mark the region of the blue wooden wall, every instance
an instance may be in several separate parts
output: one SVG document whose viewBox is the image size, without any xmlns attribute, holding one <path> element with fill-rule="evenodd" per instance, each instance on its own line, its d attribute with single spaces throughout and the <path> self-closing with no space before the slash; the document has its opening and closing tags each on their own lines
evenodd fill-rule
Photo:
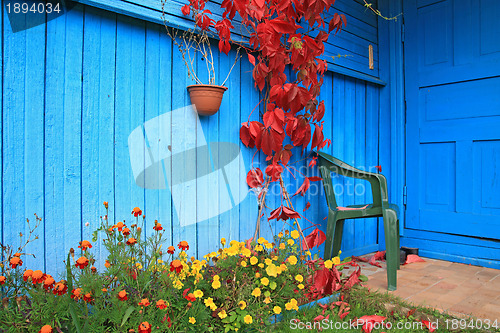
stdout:
<svg viewBox="0 0 500 333">
<path fill-rule="evenodd" d="M 2 15 L 2 83 L 1 152 L 0 230 L 2 243 L 17 245 L 20 232 L 26 234 L 28 230 L 25 219 L 36 213 L 44 219 L 37 233 L 39 238 L 26 249 L 37 258 L 25 259 L 26 266 L 54 274 L 63 270 L 63 261 L 71 247 L 76 248 L 81 239 L 91 239 L 91 233 L 99 224 L 99 216 L 104 214 L 103 201 L 109 201 L 110 219 L 131 221 L 132 207 L 140 206 L 146 215 L 146 229 L 150 232 L 155 218 L 164 226 L 168 245 L 184 240 L 189 241 L 191 253 L 201 256 L 217 248 L 220 237 L 243 240 L 253 236 L 257 212 L 256 198 L 251 193 L 235 208 L 202 222 L 181 227 L 170 191 L 143 189 L 136 185 L 132 172 L 127 139 L 130 133 L 145 122 L 169 111 L 190 104 L 185 87 L 190 83 L 182 59 L 161 25 L 85 5 L 78 5 L 66 14 L 32 28 L 14 33 L 6 16 Z M 327 151 L 358 167 L 369 168 L 379 164 L 380 90 L 380 85 L 329 71 L 325 77 L 322 93 L 326 107 L 325 136 L 334 141 Z M 259 100 L 258 91 L 253 87 L 250 64 L 244 59 L 233 69 L 220 111 L 214 116 L 199 118 L 207 142 L 231 142 L 240 145 L 247 171 L 254 151 L 243 146 L 239 140 L 239 128 Z M 347 45 L 356 45 L 373 44 L 377 51 L 377 21 L 356 2 L 340 1 L 339 5 L 348 15 L 348 29 L 336 39 Z M 349 221 L 345 225 L 343 249 L 347 253 L 364 253 L 378 249 L 377 220 L 367 222 Z M 296 210 L 302 212 L 307 202 L 311 203 L 302 227 L 317 223 L 325 230 L 326 204 L 319 182 L 316 193 L 312 190 L 306 198 L 297 198 Z M 208 195 L 201 189 L 182 194 L 185 209 L 195 212 L 208 209 L 219 210 L 219 198 Z M 176 120 L 185 124 L 167 129 L 174 145 L 187 145 L 196 131 L 196 122 L 187 118 Z M 340 179 L 346 186 L 340 204 L 344 205 L 362 203 L 368 199 L 362 195 L 355 198 L 349 191 L 356 185 Z M 219 56 L 215 45 L 217 77 L 225 77 L 234 57 Z M 345 62 L 344 67 L 366 76 L 368 64 L 352 53 L 356 65 Z M 281 223 L 269 225 L 264 218 L 262 229 L 265 237 L 281 229 Z M 267 204 L 276 207 L 278 197 L 270 197 Z M 106 254 L 96 245 L 97 258 Z M 299 161 L 294 165 L 306 167 L 307 161 Z M 291 193 L 301 184 L 292 183 Z M 378 78 L 378 68 L 372 76 Z M 314 168 L 309 174 L 318 174 Z"/>
</svg>

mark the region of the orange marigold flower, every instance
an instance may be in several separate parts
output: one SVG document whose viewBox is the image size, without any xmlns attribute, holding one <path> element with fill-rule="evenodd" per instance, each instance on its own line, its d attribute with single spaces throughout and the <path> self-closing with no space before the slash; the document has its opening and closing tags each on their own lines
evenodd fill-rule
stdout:
<svg viewBox="0 0 500 333">
<path fill-rule="evenodd" d="M 170 271 L 174 271 L 178 274 L 180 273 L 183 267 L 181 261 L 176 259 L 177 260 L 173 260 L 170 265 Z"/>
<path fill-rule="evenodd" d="M 76 262 L 75 266 L 81 269 L 84 269 L 89 263 L 89 259 L 85 257 L 80 257 Z"/>
<path fill-rule="evenodd" d="M 84 301 L 89 303 L 93 301 L 92 297 L 92 293 L 90 292 L 86 293 L 83 297 L 83 299 Z"/>
<path fill-rule="evenodd" d="M 134 238 L 129 238 L 126 243 L 128 245 L 133 245 L 137 243 L 137 240 Z"/>
<path fill-rule="evenodd" d="M 106 201 L 104 201 L 103 204 L 106 209 L 108 209 L 108 202 Z"/>
<path fill-rule="evenodd" d="M 192 302 L 196 301 L 196 298 L 193 293 L 189 293 L 185 298 L 189 301 Z"/>
<path fill-rule="evenodd" d="M 139 306 L 143 306 L 146 307 L 150 305 L 150 303 L 148 299 L 146 298 L 144 299 L 142 299 L 141 302 L 138 303 Z"/>
<path fill-rule="evenodd" d="M 105 293 L 108 291 L 106 288 L 102 288 L 101 290 L 104 294 Z"/>
<path fill-rule="evenodd" d="M 92 248 L 92 246 L 90 242 L 86 240 L 84 240 L 78 243 L 81 245 L 77 247 L 80 248 L 81 248 L 82 251 L 84 251 L 88 249 L 88 248 Z"/>
<path fill-rule="evenodd" d="M 167 250 L 167 253 L 172 254 L 174 254 L 175 250 L 175 247 L 173 246 L 169 246 Z"/>
<path fill-rule="evenodd" d="M 49 275 L 48 274 L 43 284 L 44 289 L 47 291 L 50 289 L 52 289 L 54 287 L 55 281 L 53 277 Z"/>
<path fill-rule="evenodd" d="M 122 222 L 118 222 L 114 227 L 118 229 L 118 231 L 122 231 L 125 226 L 126 228 L 126 225 Z"/>
<path fill-rule="evenodd" d="M 33 274 L 33 270 L 29 269 L 25 271 L 23 275 L 23 280 L 26 282 L 32 275 Z"/>
<path fill-rule="evenodd" d="M 52 327 L 49 325 L 44 325 L 39 331 L 39 333 L 52 333 L 53 331 Z"/>
<path fill-rule="evenodd" d="M 161 299 L 156 302 L 156 304 L 157 308 L 161 309 L 165 309 L 169 306 L 168 305 L 163 299 Z"/>
<path fill-rule="evenodd" d="M 0 285 L 4 285 L 6 280 L 6 277 L 4 276 L 0 276 Z"/>
<path fill-rule="evenodd" d="M 61 281 L 55 284 L 53 291 L 54 295 L 63 295 L 67 292 L 68 288 L 64 280 L 61 280 Z"/>
<path fill-rule="evenodd" d="M 136 217 L 140 216 L 141 214 L 142 216 L 142 211 L 139 207 L 135 207 L 132 212 L 132 214 Z"/>
<path fill-rule="evenodd" d="M 130 233 L 130 229 L 128 228 L 124 228 L 122 232 L 124 236 L 128 236 Z"/>
<path fill-rule="evenodd" d="M 107 259 L 105 262 L 105 267 L 108 268 L 112 265 L 110 263 Z"/>
<path fill-rule="evenodd" d="M 17 252 L 12 256 L 16 257 L 20 257 L 21 255 L 22 254 Z"/>
<path fill-rule="evenodd" d="M 151 325 L 147 322 L 143 322 L 139 325 L 138 332 L 141 333 L 151 333 Z"/>
<path fill-rule="evenodd" d="M 128 293 L 124 290 L 121 290 L 118 294 L 118 298 L 122 301 L 126 301 L 128 299 L 127 294 Z"/>
<path fill-rule="evenodd" d="M 35 270 L 32 274 L 32 276 L 31 276 L 33 284 L 40 283 L 44 281 L 46 276 L 41 270 Z"/>
<path fill-rule="evenodd" d="M 189 246 L 187 241 L 182 241 L 178 244 L 178 248 L 185 251 L 188 250 L 189 250 Z"/>
<path fill-rule="evenodd" d="M 12 269 L 14 269 L 18 266 L 22 266 L 23 262 L 18 256 L 14 256 L 14 257 L 10 259 L 10 264 Z"/>
<path fill-rule="evenodd" d="M 71 298 L 77 301 L 78 300 L 80 299 L 82 290 L 81 288 L 76 288 L 78 289 L 73 289 L 72 292 Z"/>
<path fill-rule="evenodd" d="M 153 228 L 155 231 L 159 231 L 163 230 L 161 223 L 158 223 L 156 219 L 155 222 L 155 224 Z"/>
<path fill-rule="evenodd" d="M 96 267 L 94 266 L 92 266 L 91 269 L 92 273 L 96 273 L 97 271 Z"/>
</svg>

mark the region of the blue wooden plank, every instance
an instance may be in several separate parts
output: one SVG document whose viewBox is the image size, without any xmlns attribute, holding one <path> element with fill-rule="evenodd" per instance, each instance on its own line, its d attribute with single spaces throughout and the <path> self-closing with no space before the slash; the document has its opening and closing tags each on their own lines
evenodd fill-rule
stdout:
<svg viewBox="0 0 500 333">
<path fill-rule="evenodd" d="M 0 181 L 0 207 L 2 208 L 0 211 L 0 240 L 2 244 L 6 244 L 4 238 L 4 225 L 3 202 L 3 190 L 4 192 L 3 185 L 3 149 L 4 145 L 3 140 L 3 131 L 4 133 L 3 126 L 4 122 L 3 117 L 3 111 L 0 117 L 0 167 L 1 165 L 0 176 L 2 181 Z M 4 92 L 3 87 L 4 65 L 3 52 L 0 52 L 0 63 L 2 64 L 2 68 L 0 71 L 0 91 L 2 91 L 0 98 L 0 104 L 4 109 L 3 99 L 4 101 L 3 92 Z M 4 34 L 4 30 L 3 19 L 4 15 L 1 15 L 0 20 L 0 25 L 2 33 L 2 37 Z M 3 50 L 4 45 L 2 45 Z"/>
<path fill-rule="evenodd" d="M 24 104 L 25 120 L 24 125 L 25 131 L 24 164 L 25 176 L 24 180 L 25 196 L 25 216 L 35 223 L 34 213 L 39 214 L 43 219 L 44 199 L 43 177 L 44 159 L 42 146 L 44 135 L 44 82 L 45 60 L 45 32 L 44 17 L 31 13 L 26 15 L 26 20 L 34 24 L 41 23 L 25 31 L 26 35 L 25 80 Z M 26 265 L 33 269 L 44 269 L 44 246 L 45 238 L 43 232 L 44 225 L 43 220 L 35 234 L 40 238 L 27 246 L 26 251 L 36 256 L 26 258 Z"/>
<path fill-rule="evenodd" d="M 4 74 L 3 99 L 3 151 L 2 181 L 3 191 L 3 208 L 2 206 L 4 224 L 3 229 L 4 242 L 16 248 L 19 244 L 19 233 L 21 232 L 26 235 L 27 227 L 25 220 L 25 188 L 24 184 L 25 174 L 25 158 L 24 154 L 25 148 L 25 135 L 26 99 L 25 92 L 26 84 L 24 71 L 27 67 L 26 56 L 26 31 L 13 32 L 7 19 L 3 27 L 3 49 L 4 57 L 3 70 Z"/>
<path fill-rule="evenodd" d="M 129 155 L 128 136 L 133 130 L 144 123 L 144 89 L 145 45 L 145 23 L 125 17 L 119 17 L 117 21 L 116 67 L 115 128 L 114 132 L 115 138 L 114 154 L 115 162 L 115 213 L 117 220 L 125 220 L 135 223 L 135 218 L 131 218 L 131 210 L 135 207 L 140 207 L 144 212 L 144 190 L 137 185 L 132 174 L 130 160 L 137 158 L 144 158 L 143 154 L 138 157 Z M 143 225 L 142 218 L 139 218 L 139 226 Z M 142 147 L 134 147 L 134 151 Z"/>
<path fill-rule="evenodd" d="M 82 205 L 81 182 L 81 153 L 82 99 L 81 90 L 82 92 L 83 24 L 84 10 L 82 6 L 77 6 L 66 14 L 65 37 L 63 44 L 65 50 L 64 59 L 64 98 L 62 116 L 63 130 L 59 139 L 63 139 L 63 170 L 62 174 L 63 180 L 63 190 L 60 194 L 63 199 L 63 215 L 59 217 L 58 223 L 62 224 L 63 242 L 64 246 L 58 245 L 57 250 L 63 255 L 67 254 L 71 247 L 76 249 L 81 238 L 82 227 L 81 222 Z M 58 268 L 65 264 L 61 261 L 56 264 Z"/>
<path fill-rule="evenodd" d="M 252 71 L 253 67 L 245 55 L 241 60 L 241 65 L 240 82 L 241 86 L 240 105 L 240 124 L 248 121 L 250 116 L 250 121 L 258 120 L 258 110 L 256 110 L 250 115 L 255 106 L 259 103 L 259 95 L 257 90 L 254 86 L 252 75 Z M 249 192 L 248 186 L 244 186 L 242 190 L 248 191 L 247 198 L 240 204 L 240 232 L 239 239 L 243 241 L 252 238 L 254 234 L 256 221 L 258 214 L 258 206 L 256 194 L 253 192 Z M 250 169 L 255 149 L 250 149 L 243 145 L 240 140 L 239 145 L 242 153 L 247 173 Z M 246 174 L 240 174 L 240 177 L 246 178 Z M 258 167 L 258 156 L 255 161 Z M 281 228 L 274 230 L 279 233 Z"/>
<path fill-rule="evenodd" d="M 366 159 L 365 161 L 366 137 L 366 87 L 364 82 L 357 80 L 355 82 L 355 94 L 356 98 L 355 111 L 355 140 L 352 149 L 354 148 L 355 160 L 355 166 L 364 170 L 367 170 Z M 366 204 L 366 192 L 370 192 L 371 188 L 368 182 L 364 180 L 356 180 L 354 183 L 353 195 L 355 204 Z M 364 239 L 366 227 L 366 219 L 356 219 L 354 222 L 354 247 L 356 248 L 363 247 L 365 245 Z"/>
<path fill-rule="evenodd" d="M 219 178 L 219 173 L 214 172 L 214 152 L 210 151 L 206 156 L 198 155 L 197 160 L 198 169 L 196 174 L 199 174 L 198 170 L 204 170 L 206 165 L 209 165 L 212 172 L 204 178 L 197 179 L 197 192 L 196 196 L 197 208 L 197 214 L 200 216 L 207 213 L 210 218 L 198 224 L 198 257 L 201 258 L 208 253 L 216 251 L 220 247 L 219 220 L 219 203 L 220 197 L 218 188 L 219 181 L 224 181 Z M 200 121 L 205 139 L 208 144 L 219 141 L 219 117 L 222 107 L 217 114 L 209 117 L 200 117 Z M 197 74 L 200 80 L 204 83 L 208 83 L 209 77 L 206 65 L 206 59 L 197 54 Z M 218 50 L 214 43 L 211 47 L 212 53 L 215 56 L 214 61 L 218 62 Z M 218 70 L 215 74 L 217 84 L 221 84 Z M 223 98 L 227 100 L 227 92 L 226 92 Z"/>
<path fill-rule="evenodd" d="M 63 261 L 67 257 L 61 248 L 64 240 L 64 223 L 62 223 L 64 214 L 62 193 L 64 189 L 63 181 L 64 159 L 61 135 L 63 131 L 64 100 L 60 94 L 65 90 L 64 81 L 60 78 L 64 77 L 65 59 L 66 15 L 47 21 L 47 40 L 46 51 L 49 56 L 46 61 L 45 122 L 45 178 L 45 210 L 44 214 L 45 220 L 45 234 L 50 236 L 50 242 L 46 242 L 45 258 L 46 264 L 46 271 L 50 274 L 54 274 L 63 270 Z M 77 231 L 79 237 L 79 227 Z"/>
</svg>

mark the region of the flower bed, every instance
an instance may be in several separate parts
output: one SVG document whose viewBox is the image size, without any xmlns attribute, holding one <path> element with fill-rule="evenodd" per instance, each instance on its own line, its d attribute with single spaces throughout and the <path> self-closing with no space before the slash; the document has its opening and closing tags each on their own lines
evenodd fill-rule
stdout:
<svg viewBox="0 0 500 333">
<path fill-rule="evenodd" d="M 163 332 L 211 331 L 218 332 L 236 331 L 258 325 L 270 325 L 274 320 L 269 318 L 287 311 L 297 310 L 300 305 L 316 300 L 343 288 L 348 288 L 358 281 L 359 273 L 344 278 L 334 265 L 342 265 L 338 257 L 332 260 L 312 259 L 309 251 L 303 250 L 296 230 L 282 232 L 269 241 L 263 238 L 245 242 L 221 240 L 221 246 L 217 251 L 207 254 L 200 260 L 188 256 L 189 244 L 185 241 L 164 248 L 163 227 L 155 221 L 153 236 L 143 237 L 141 210 L 134 208 L 135 223 L 127 225 L 123 222 L 109 224 L 106 213 L 92 241 L 82 240 L 76 251 L 72 249 L 67 257 L 65 279 L 58 281 L 53 277 L 38 270 L 23 270 L 22 247 L 14 255 L 2 246 L 6 262 L 0 275 L 2 303 L 3 308 L 0 314 L 0 331 L 35 332 L 149 332 L 157 330 Z M 98 232 L 103 233 L 103 244 L 108 252 L 102 273 L 95 267 L 97 260 L 92 251 L 92 243 L 97 242 Z"/>
</svg>

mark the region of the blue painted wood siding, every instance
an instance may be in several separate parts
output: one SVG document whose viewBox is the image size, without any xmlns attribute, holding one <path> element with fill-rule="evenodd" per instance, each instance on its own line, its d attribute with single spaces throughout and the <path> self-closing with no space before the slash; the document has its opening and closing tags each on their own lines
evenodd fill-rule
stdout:
<svg viewBox="0 0 500 333">
<path fill-rule="evenodd" d="M 244 240 L 253 235 L 257 213 L 256 199 L 250 192 L 244 201 L 232 209 L 200 223 L 182 227 L 169 190 L 146 190 L 136 185 L 130 163 L 128 137 L 133 130 L 147 121 L 172 110 L 190 104 L 185 87 L 190 83 L 182 59 L 161 25 L 79 4 L 65 15 L 30 29 L 13 34 L 6 15 L 2 16 L 3 50 L 2 68 L 1 167 L 1 242 L 14 245 L 18 244 L 19 233 L 27 234 L 26 218 L 32 219 L 35 212 L 44 219 L 36 234 L 40 237 L 25 250 L 37 258 L 25 258 L 26 266 L 55 274 L 63 271 L 63 261 L 71 247 L 76 248 L 82 239 L 91 239 L 91 232 L 99 226 L 99 217 L 104 214 L 103 200 L 109 202 L 111 220 L 132 223 L 131 210 L 136 206 L 141 207 L 146 216 L 145 230 L 150 234 L 155 218 L 165 227 L 167 246 L 186 239 L 190 245 L 190 253 L 201 256 L 216 249 L 221 237 Z M 380 89 L 378 85 L 327 71 L 322 92 L 326 107 L 325 137 L 332 138 L 333 144 L 327 151 L 356 166 L 367 168 L 379 164 L 378 141 Z M 250 64 L 245 59 L 237 65 L 230 78 L 220 111 L 214 116 L 199 118 L 207 142 L 232 142 L 240 146 L 247 171 L 255 151 L 242 146 L 239 139 L 239 129 L 259 100 L 258 91 L 253 87 Z M 377 249 L 377 221 L 373 220 L 366 223 L 350 221 L 345 226 L 343 248 L 345 252 L 358 253 Z M 315 222 L 325 229 L 327 210 L 322 188 L 320 182 L 305 198 L 298 198 L 296 208 L 301 213 L 308 201 L 312 206 L 305 213 L 304 228 Z M 183 207 L 192 214 L 206 210 L 218 210 L 221 198 L 207 195 L 201 187 L 182 194 Z M 197 123 L 187 119 L 175 119 L 185 125 L 165 129 L 176 147 L 190 144 Z M 215 45 L 217 77 L 225 77 L 233 57 L 219 56 Z M 345 205 L 364 202 L 364 194 L 355 198 L 351 193 L 355 184 L 348 183 L 340 204 Z M 280 230 L 282 224 L 269 223 L 264 219 L 261 224 L 264 236 Z M 105 252 L 95 244 L 97 265 L 102 265 Z M 278 197 L 269 197 L 268 204 L 271 208 L 277 205 Z M 306 166 L 307 161 L 299 161 L 295 166 Z M 301 184 L 292 183 L 291 193 Z M 350 38 L 346 32 L 338 38 Z M 262 161 L 262 156 L 256 156 L 256 162 Z M 240 186 L 237 191 L 249 190 Z M 251 119 L 258 119 L 255 111 Z M 314 168 L 309 174 L 318 174 Z"/>
</svg>

